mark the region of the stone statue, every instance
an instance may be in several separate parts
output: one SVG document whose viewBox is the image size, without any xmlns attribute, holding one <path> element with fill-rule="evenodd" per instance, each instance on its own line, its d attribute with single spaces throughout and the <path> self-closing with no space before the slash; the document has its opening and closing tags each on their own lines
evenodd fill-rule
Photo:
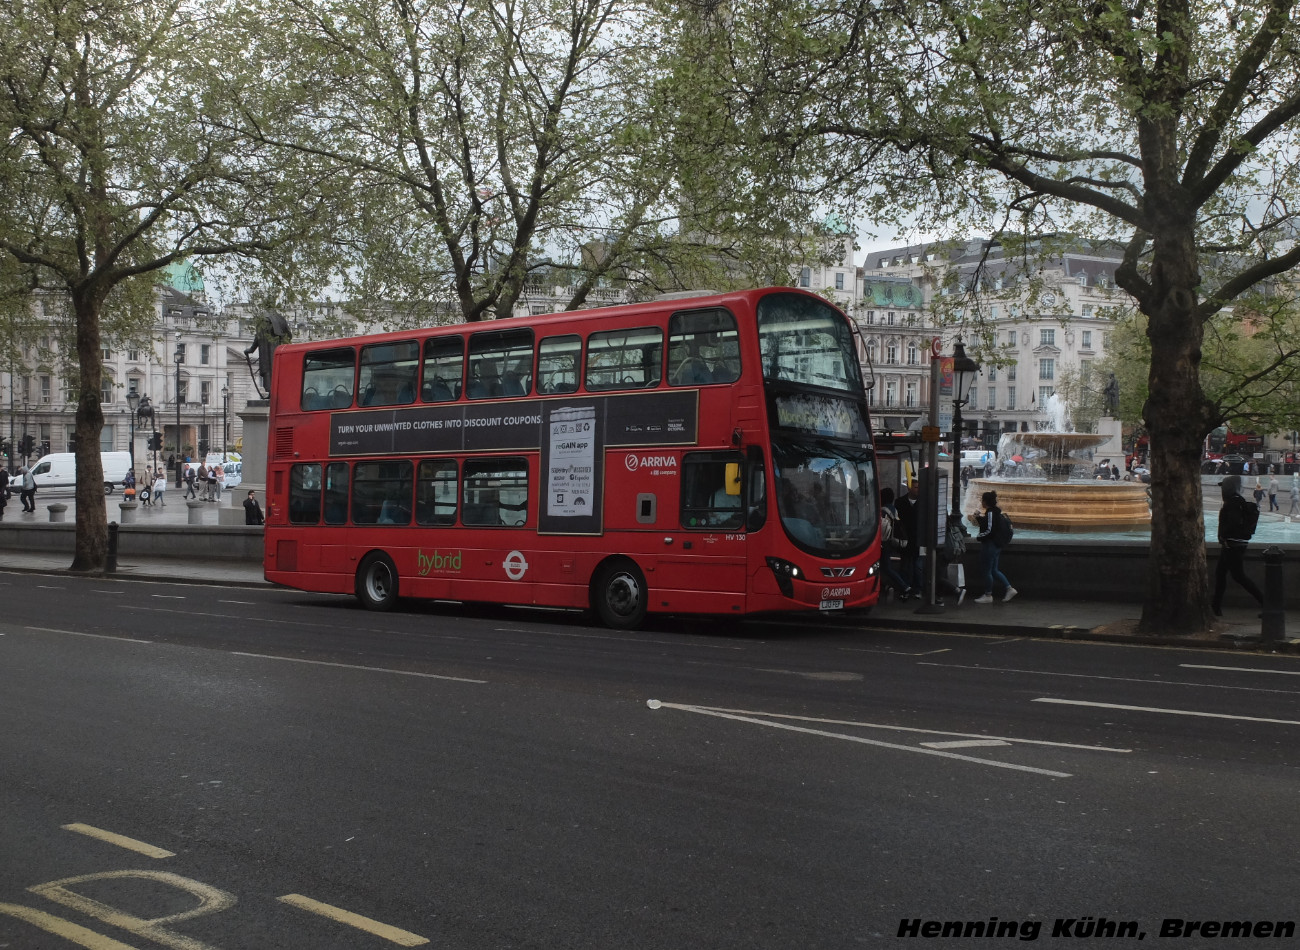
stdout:
<svg viewBox="0 0 1300 950">
<path fill-rule="evenodd" d="M 256 372 L 261 384 L 260 388 L 264 396 L 269 394 L 270 390 L 273 352 L 280 343 L 288 342 L 291 338 L 291 332 L 285 318 L 276 311 L 267 311 L 256 318 L 254 325 L 254 340 L 244 351 L 246 358 L 256 351 L 258 358 Z"/>
<path fill-rule="evenodd" d="M 1104 389 L 1104 395 L 1106 411 L 1107 415 L 1113 417 L 1117 415 L 1119 407 L 1119 400 L 1120 394 L 1118 381 L 1113 371 L 1109 377 Z"/>
</svg>

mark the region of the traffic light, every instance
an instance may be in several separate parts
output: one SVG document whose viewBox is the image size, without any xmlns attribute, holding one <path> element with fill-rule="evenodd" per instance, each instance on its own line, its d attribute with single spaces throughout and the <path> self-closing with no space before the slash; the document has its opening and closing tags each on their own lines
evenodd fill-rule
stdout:
<svg viewBox="0 0 1300 950">
<path fill-rule="evenodd" d="M 198 447 L 198 451 L 200 458 L 204 457 L 208 454 L 209 446 L 208 440 L 204 439 L 200 439 Z"/>
<path fill-rule="evenodd" d="M 162 449 L 162 435 L 159 433 L 153 433 L 150 437 L 148 444 L 148 448 L 154 451 L 158 451 Z"/>
<path fill-rule="evenodd" d="M 19 450 L 20 455 L 24 458 L 28 458 L 34 453 L 35 447 L 35 441 L 32 435 L 28 434 L 21 437 Z"/>
</svg>

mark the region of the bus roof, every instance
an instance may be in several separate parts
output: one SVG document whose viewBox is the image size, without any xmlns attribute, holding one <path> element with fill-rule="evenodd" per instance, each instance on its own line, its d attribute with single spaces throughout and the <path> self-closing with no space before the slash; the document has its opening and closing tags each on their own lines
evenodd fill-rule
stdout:
<svg viewBox="0 0 1300 950">
<path fill-rule="evenodd" d="M 669 294 L 639 302 L 473 322 L 448 324 L 323 339 L 306 340 L 284 344 L 276 349 L 294 351 L 306 347 L 317 349 L 324 345 L 346 345 L 362 341 L 369 343 L 409 339 L 413 333 L 503 330 L 514 326 L 536 328 L 569 323 L 575 320 L 606 320 L 629 316 L 644 316 L 654 314 L 669 314 L 683 310 L 717 306 L 726 307 L 742 302 L 752 305 L 760 297 L 774 292 L 791 293 L 814 298 L 840 311 L 837 304 L 801 288 L 774 286 L 736 291 L 698 294 L 691 292 Z"/>
</svg>

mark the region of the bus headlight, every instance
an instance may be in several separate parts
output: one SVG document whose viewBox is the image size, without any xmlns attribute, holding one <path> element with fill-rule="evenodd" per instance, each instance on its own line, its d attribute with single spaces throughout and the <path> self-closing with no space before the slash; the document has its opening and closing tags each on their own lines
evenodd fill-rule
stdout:
<svg viewBox="0 0 1300 950">
<path fill-rule="evenodd" d="M 779 558 L 768 556 L 766 560 L 768 566 L 772 570 L 781 593 L 790 598 L 794 597 L 792 580 L 796 578 L 801 579 L 805 576 L 797 565 Z"/>
</svg>

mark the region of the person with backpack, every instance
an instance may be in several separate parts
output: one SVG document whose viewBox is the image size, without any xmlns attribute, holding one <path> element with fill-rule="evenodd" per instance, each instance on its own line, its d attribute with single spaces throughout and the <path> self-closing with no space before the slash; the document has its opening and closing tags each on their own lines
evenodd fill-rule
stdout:
<svg viewBox="0 0 1300 950">
<path fill-rule="evenodd" d="M 978 539 L 981 543 L 982 565 L 985 578 L 985 592 L 973 602 L 977 604 L 991 604 L 994 599 L 995 581 L 1005 589 L 1001 602 L 1009 602 L 1019 593 L 1000 570 L 999 563 L 1001 552 L 1011 541 L 1013 533 L 1010 521 L 997 505 L 997 492 L 992 490 L 983 492 L 981 499 L 982 507 L 980 511 L 971 515 L 970 519 L 979 529 Z"/>
<path fill-rule="evenodd" d="M 883 575 L 895 591 L 899 600 L 905 601 L 914 595 L 920 596 L 900 573 L 895 565 L 895 558 L 904 557 L 907 547 L 907 539 L 895 506 L 895 494 L 892 488 L 884 487 L 881 491 L 881 566 Z"/>
<path fill-rule="evenodd" d="M 1248 545 L 1258 523 L 1260 512 L 1258 505 L 1253 505 L 1241 495 L 1241 477 L 1233 475 L 1224 479 L 1219 485 L 1224 503 L 1219 514 L 1218 526 L 1219 556 L 1216 568 L 1214 593 L 1211 607 L 1215 616 L 1222 616 L 1222 601 L 1229 575 L 1262 606 L 1263 596 L 1259 588 L 1244 572 L 1244 559 Z"/>
</svg>

